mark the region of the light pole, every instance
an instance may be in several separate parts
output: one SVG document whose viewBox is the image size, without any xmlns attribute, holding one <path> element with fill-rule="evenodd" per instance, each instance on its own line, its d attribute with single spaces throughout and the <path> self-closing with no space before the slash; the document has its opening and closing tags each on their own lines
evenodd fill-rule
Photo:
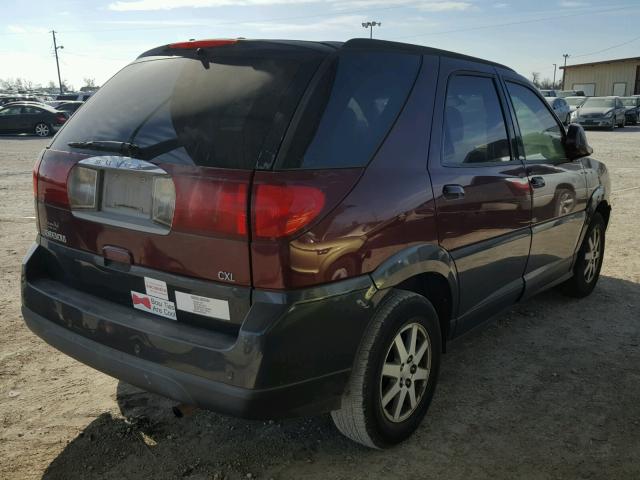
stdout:
<svg viewBox="0 0 640 480">
<path fill-rule="evenodd" d="M 562 86 L 562 90 L 565 90 L 565 85 L 566 69 L 567 59 L 570 55 L 565 53 L 564 55 L 563 53 L 564 61 L 563 73 Z"/>
<path fill-rule="evenodd" d="M 362 27 L 370 29 L 370 39 L 374 38 L 373 37 L 373 27 L 377 26 L 379 27 L 381 26 L 381 22 L 372 21 L 368 21 L 366 22 L 362 22 Z"/>
<path fill-rule="evenodd" d="M 554 66 L 554 70 L 553 81 L 552 88 L 555 89 L 556 87 L 556 74 L 557 64 L 555 63 L 552 65 Z"/>
<path fill-rule="evenodd" d="M 62 45 L 58 46 L 56 42 L 56 35 L 55 37 L 56 32 L 53 30 L 51 31 L 53 38 L 54 50 L 55 54 L 57 70 L 59 85 L 60 94 L 63 94 L 63 89 L 61 79 L 59 64 L 58 54 L 58 50 L 64 48 Z"/>
</svg>

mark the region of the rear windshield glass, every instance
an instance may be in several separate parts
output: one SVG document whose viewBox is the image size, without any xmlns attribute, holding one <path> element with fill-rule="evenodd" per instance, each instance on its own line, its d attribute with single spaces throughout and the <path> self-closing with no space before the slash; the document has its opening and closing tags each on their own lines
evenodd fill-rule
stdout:
<svg viewBox="0 0 640 480">
<path fill-rule="evenodd" d="M 355 52 L 344 52 L 333 60 L 324 73 L 304 109 L 295 131 L 290 135 L 293 139 L 290 145 L 283 149 L 276 168 L 285 169 L 302 168 L 306 169 L 359 167 L 367 164 L 393 124 L 404 104 L 417 75 L 420 63 L 420 56 L 407 54 Z"/>
<path fill-rule="evenodd" d="M 144 159 L 159 163 L 169 163 L 239 169 L 253 169 L 263 149 L 275 150 L 281 136 L 274 129 L 284 130 L 300 97 L 321 60 L 317 55 L 265 55 L 258 52 L 252 57 L 245 53 L 237 56 L 229 55 L 198 58 L 177 57 L 148 59 L 128 65 L 94 95 L 70 120 L 54 141 L 53 149 L 69 150 L 68 142 L 106 141 L 131 143 L 139 147 Z M 276 147 L 266 144 L 273 141 Z"/>
</svg>

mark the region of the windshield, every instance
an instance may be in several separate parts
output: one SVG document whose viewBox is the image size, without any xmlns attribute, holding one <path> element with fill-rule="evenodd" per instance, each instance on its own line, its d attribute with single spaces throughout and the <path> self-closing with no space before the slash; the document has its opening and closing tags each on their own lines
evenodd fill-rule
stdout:
<svg viewBox="0 0 640 480">
<path fill-rule="evenodd" d="M 194 58 L 178 57 L 151 57 L 127 66 L 94 95 L 69 121 L 56 138 L 52 147 L 59 150 L 69 150 L 69 142 L 77 146 L 84 142 L 122 142 L 135 145 L 153 154 L 149 159 L 155 162 L 226 168 L 254 169 L 262 151 L 273 154 L 299 100 L 321 58 L 318 54 L 250 50 L 245 48 L 242 54 L 211 55 Z"/>
<path fill-rule="evenodd" d="M 636 106 L 638 101 L 638 98 L 634 97 L 629 97 L 625 98 L 622 98 L 621 100 L 624 106 Z"/>
<path fill-rule="evenodd" d="M 579 106 L 583 104 L 586 100 L 586 98 L 584 97 L 568 97 L 564 100 L 571 106 Z"/>
<path fill-rule="evenodd" d="M 603 98 L 591 97 L 586 100 L 583 107 L 596 108 L 600 107 L 603 108 L 613 108 L 615 104 L 614 99 L 610 98 Z"/>
</svg>

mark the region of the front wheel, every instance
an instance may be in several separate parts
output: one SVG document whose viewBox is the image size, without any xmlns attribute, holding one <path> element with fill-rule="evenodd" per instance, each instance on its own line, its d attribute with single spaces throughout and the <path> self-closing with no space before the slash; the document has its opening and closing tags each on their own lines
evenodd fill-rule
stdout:
<svg viewBox="0 0 640 480">
<path fill-rule="evenodd" d="M 48 124 L 44 123 L 37 123 L 34 129 L 34 133 L 38 136 L 42 137 L 46 137 L 50 135 L 51 133 L 51 129 Z"/>
<path fill-rule="evenodd" d="M 602 216 L 596 212 L 593 217 L 577 256 L 573 271 L 573 277 L 562 285 L 562 291 L 569 296 L 580 298 L 588 296 L 594 289 L 600 275 L 605 247 L 605 224 Z"/>
<path fill-rule="evenodd" d="M 342 434 L 354 441 L 372 448 L 384 448 L 398 443 L 406 439 L 417 429 L 426 413 L 434 394 L 438 376 L 442 345 L 438 316 L 430 302 L 422 296 L 408 291 L 391 290 L 378 307 L 365 334 L 355 360 L 350 379 L 342 399 L 341 408 L 331 413 L 335 425 Z"/>
</svg>

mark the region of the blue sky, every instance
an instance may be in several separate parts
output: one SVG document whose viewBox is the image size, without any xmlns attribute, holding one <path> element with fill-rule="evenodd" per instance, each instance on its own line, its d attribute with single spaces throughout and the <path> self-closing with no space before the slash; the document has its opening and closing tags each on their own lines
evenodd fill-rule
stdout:
<svg viewBox="0 0 640 480">
<path fill-rule="evenodd" d="M 376 38 L 422 44 L 486 58 L 511 66 L 527 77 L 535 70 L 544 77 L 553 77 L 553 63 L 562 64 L 562 53 L 570 53 L 569 64 L 640 55 L 640 0 L 244 0 L 32 0 L 28 2 L 0 0 L 0 78 L 23 77 L 44 84 L 56 78 L 50 29 L 58 31 L 58 40 L 65 48 L 60 52 L 62 76 L 78 88 L 84 77 L 91 77 L 101 84 L 140 53 L 155 46 L 191 38 L 291 38 L 315 40 L 342 40 L 369 35 L 361 26 L 362 21 L 375 20 L 383 23 L 374 33 Z"/>
</svg>

